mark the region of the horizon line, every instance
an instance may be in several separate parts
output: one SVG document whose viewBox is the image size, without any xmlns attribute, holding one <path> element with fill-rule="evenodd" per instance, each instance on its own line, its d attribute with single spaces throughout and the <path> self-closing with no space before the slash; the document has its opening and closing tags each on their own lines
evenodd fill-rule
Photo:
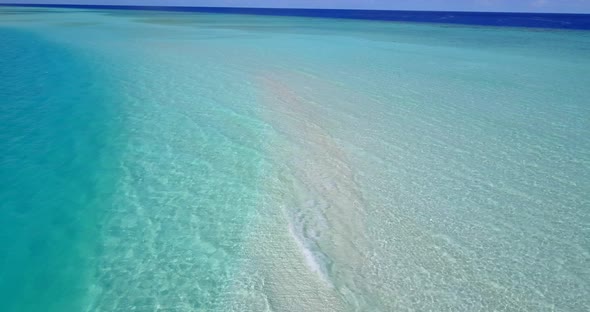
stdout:
<svg viewBox="0 0 590 312">
<path fill-rule="evenodd" d="M 122 8 L 173 9 L 175 8 L 183 9 L 218 9 L 225 10 L 229 9 L 242 10 L 279 10 L 292 11 L 296 10 L 305 11 L 355 11 L 378 12 L 430 12 L 453 13 L 479 13 L 483 14 L 490 13 L 521 14 L 540 14 L 563 15 L 590 15 L 590 12 L 549 12 L 513 11 L 486 11 L 464 10 L 429 10 L 377 9 L 355 8 L 317 8 L 295 7 L 264 7 L 258 6 L 248 7 L 226 6 L 197 6 L 175 5 L 159 5 L 113 4 L 96 4 L 48 3 L 4 3 L 0 2 L 0 6 L 40 7 L 59 7 L 68 8 L 66 7 L 77 8 L 89 7 Z"/>
</svg>

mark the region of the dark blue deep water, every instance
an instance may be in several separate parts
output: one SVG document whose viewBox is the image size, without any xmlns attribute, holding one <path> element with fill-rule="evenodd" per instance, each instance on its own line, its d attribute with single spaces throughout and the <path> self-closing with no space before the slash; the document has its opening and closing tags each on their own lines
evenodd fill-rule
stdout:
<svg viewBox="0 0 590 312">
<path fill-rule="evenodd" d="M 233 8 L 211 7 L 183 7 L 161 6 L 93 5 L 50 5 L 37 4 L 33 5 L 18 5 L 22 6 L 77 8 L 99 9 L 142 10 L 186 12 L 197 12 L 231 14 L 241 14 L 312 17 L 335 18 L 372 20 L 430 23 L 459 24 L 468 25 L 497 26 L 572 29 L 590 29 L 590 14 L 563 14 L 541 13 L 513 13 L 491 12 L 451 12 L 429 11 L 400 11 L 378 10 L 342 10 L 320 9 L 283 9 L 261 8 Z"/>
</svg>

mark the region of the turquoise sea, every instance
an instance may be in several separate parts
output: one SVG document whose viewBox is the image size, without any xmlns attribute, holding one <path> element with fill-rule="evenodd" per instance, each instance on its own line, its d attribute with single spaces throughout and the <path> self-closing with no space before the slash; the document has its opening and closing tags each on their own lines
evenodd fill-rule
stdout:
<svg viewBox="0 0 590 312">
<path fill-rule="evenodd" d="M 0 7 L 0 311 L 122 311 L 590 311 L 590 31 L 288 17 L 171 12 Z"/>
</svg>

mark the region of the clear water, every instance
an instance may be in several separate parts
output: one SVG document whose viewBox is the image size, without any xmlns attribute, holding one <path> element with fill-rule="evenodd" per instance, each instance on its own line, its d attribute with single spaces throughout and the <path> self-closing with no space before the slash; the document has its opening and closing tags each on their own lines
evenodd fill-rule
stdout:
<svg viewBox="0 0 590 312">
<path fill-rule="evenodd" d="M 577 31 L 437 25 L 305 18 L 118 11 L 0 8 L 0 311 L 583 311 L 590 310 L 590 62 L 590 31 Z"/>
</svg>

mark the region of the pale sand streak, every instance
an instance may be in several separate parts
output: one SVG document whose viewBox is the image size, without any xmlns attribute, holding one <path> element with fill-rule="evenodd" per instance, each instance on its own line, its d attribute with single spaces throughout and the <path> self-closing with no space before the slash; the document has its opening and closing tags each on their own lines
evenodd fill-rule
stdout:
<svg viewBox="0 0 590 312">
<path fill-rule="evenodd" d="M 365 261 L 362 250 L 368 246 L 363 225 L 363 205 L 362 196 L 354 178 L 354 170 L 349 166 L 345 152 L 324 128 L 319 125 L 320 121 L 302 86 L 289 86 L 289 76 L 301 74 L 290 72 L 267 72 L 259 75 L 258 84 L 260 88 L 263 117 L 278 134 L 279 139 L 270 143 L 272 163 L 278 173 L 278 177 L 269 177 L 263 211 L 269 214 L 269 218 L 277 221 L 273 224 L 263 224 L 255 231 L 260 237 L 251 238 L 257 241 L 251 252 L 259 258 L 258 265 L 264 273 L 266 288 L 270 305 L 283 311 L 343 311 L 351 308 L 357 310 L 366 304 L 358 292 L 359 270 Z"/>
</svg>

